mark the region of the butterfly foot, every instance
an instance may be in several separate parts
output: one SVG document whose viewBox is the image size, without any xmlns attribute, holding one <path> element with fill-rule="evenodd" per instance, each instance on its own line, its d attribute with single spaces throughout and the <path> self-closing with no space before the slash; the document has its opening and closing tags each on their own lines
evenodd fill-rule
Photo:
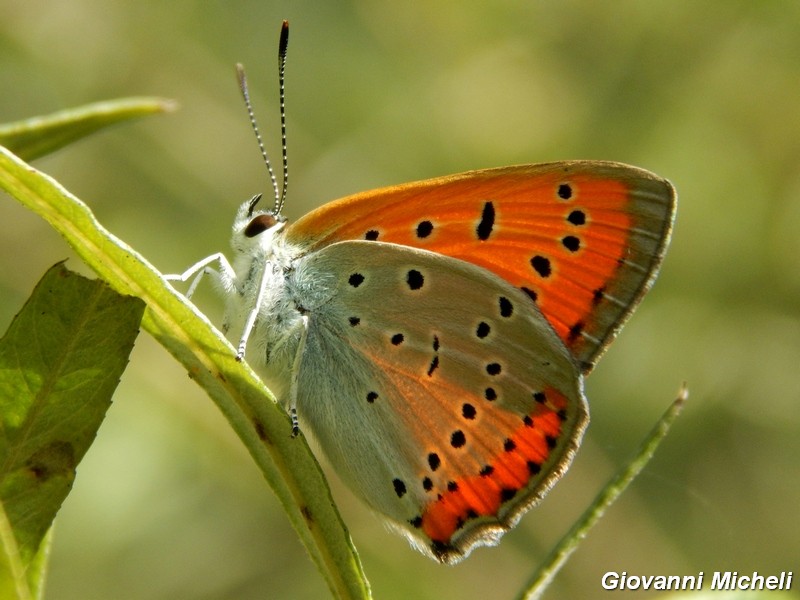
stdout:
<svg viewBox="0 0 800 600">
<path fill-rule="evenodd" d="M 292 424 L 292 430 L 291 437 L 294 438 L 298 436 L 300 432 L 299 423 L 297 416 L 297 412 L 295 408 L 290 409 L 290 416 Z"/>
</svg>

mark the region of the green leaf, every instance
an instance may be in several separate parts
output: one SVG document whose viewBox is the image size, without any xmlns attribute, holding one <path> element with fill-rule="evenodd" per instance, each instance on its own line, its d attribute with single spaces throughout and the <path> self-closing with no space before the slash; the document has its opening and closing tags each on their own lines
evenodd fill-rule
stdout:
<svg viewBox="0 0 800 600">
<path fill-rule="evenodd" d="M 36 554 L 28 566 L 27 573 L 27 579 L 31 588 L 31 594 L 34 599 L 39 600 L 44 597 L 44 591 L 46 582 L 47 568 L 53 536 L 54 527 L 51 527 L 43 539 Z"/>
<path fill-rule="evenodd" d="M 346 529 L 334 504 L 324 475 L 302 436 L 292 438 L 289 417 L 276 404 L 270 392 L 247 365 L 236 361 L 233 347 L 190 302 L 173 290 L 160 273 L 141 256 L 102 227 L 88 208 L 51 178 L 35 169 L 0 147 L 0 187 L 43 218 L 64 237 L 86 263 L 119 292 L 143 298 L 147 306 L 142 326 L 183 364 L 193 379 L 204 388 L 223 413 L 252 456 L 281 503 L 298 535 L 336 598 L 369 598 L 370 591 L 359 560 Z"/>
<path fill-rule="evenodd" d="M 26 160 L 32 160 L 53 152 L 68 144 L 91 134 L 98 130 L 122 121 L 152 114 L 174 110 L 176 104 L 169 100 L 147 97 L 120 99 L 100 102 L 69 109 L 0 126 L 0 144 Z"/>
<path fill-rule="evenodd" d="M 39 589 L 40 567 L 38 553 L 44 537 L 73 483 L 76 467 L 91 444 L 110 404 L 112 395 L 126 366 L 144 310 L 144 303 L 137 298 L 120 296 L 103 282 L 89 280 L 66 270 L 60 263 L 47 272 L 0 342 L 0 496 L 2 553 L 0 557 L 0 598 L 29 598 Z"/>
</svg>

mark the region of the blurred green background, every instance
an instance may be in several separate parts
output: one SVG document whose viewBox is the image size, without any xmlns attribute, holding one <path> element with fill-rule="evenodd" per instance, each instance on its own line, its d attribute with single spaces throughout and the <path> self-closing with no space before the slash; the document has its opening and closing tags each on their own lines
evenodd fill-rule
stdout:
<svg viewBox="0 0 800 600">
<path fill-rule="evenodd" d="M 291 181 L 287 211 L 291 219 L 326 201 L 361 190 L 477 168 L 575 158 L 619 160 L 641 166 L 670 179 L 680 192 L 674 239 L 657 285 L 586 383 L 593 420 L 574 466 L 539 507 L 531 511 L 497 549 L 480 549 L 458 567 L 437 566 L 389 532 L 332 477 L 333 488 L 377 598 L 510 598 L 671 401 L 683 380 L 691 385 L 690 405 L 650 466 L 592 533 L 553 584 L 549 598 L 589 598 L 601 593 L 600 579 L 605 571 L 682 575 L 723 570 L 775 572 L 800 569 L 800 384 L 800 2 L 649 0 L 534 2 L 302 2 L 0 1 L 0 121 L 5 122 L 102 99 L 154 94 L 179 101 L 180 111 L 113 128 L 36 163 L 90 205 L 102 223 L 166 272 L 179 271 L 203 256 L 226 248 L 235 206 L 269 186 L 235 82 L 233 64 L 245 63 L 260 125 L 273 155 L 279 152 L 275 70 L 280 19 L 292 21 L 287 90 Z M 150 336 L 142 333 L 99 436 L 80 467 L 74 489 L 59 513 L 46 599 L 311 598 L 328 595 L 270 491 L 212 403 Z M 36 217 L 5 196 L 0 202 L 0 329 L 5 329 L 47 267 L 72 254 L 64 242 Z M 196 302 L 218 320 L 221 302 L 207 289 Z M 74 257 L 68 266 L 86 271 Z"/>
</svg>

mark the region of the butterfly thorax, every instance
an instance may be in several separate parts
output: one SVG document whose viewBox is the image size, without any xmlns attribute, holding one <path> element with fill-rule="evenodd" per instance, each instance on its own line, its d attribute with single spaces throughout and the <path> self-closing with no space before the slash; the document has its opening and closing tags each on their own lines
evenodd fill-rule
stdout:
<svg viewBox="0 0 800 600">
<path fill-rule="evenodd" d="M 230 291 L 226 307 L 224 327 L 235 335 L 243 329 L 250 311 L 258 302 L 260 307 L 247 349 L 247 359 L 260 373 L 269 387 L 282 401 L 286 401 L 292 366 L 300 341 L 304 315 L 308 310 L 300 303 L 294 282 L 302 249 L 287 242 L 285 234 L 285 220 L 267 211 L 254 212 L 249 201 L 240 207 L 234 222 L 231 244 L 234 251 L 232 264 L 235 275 L 229 282 L 222 278 L 222 285 Z M 325 292 L 321 289 L 313 293 L 317 297 Z"/>
</svg>

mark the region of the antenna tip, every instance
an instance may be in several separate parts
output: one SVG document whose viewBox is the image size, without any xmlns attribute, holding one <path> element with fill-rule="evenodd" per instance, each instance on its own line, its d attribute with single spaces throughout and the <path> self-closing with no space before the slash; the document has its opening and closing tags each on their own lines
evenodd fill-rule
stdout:
<svg viewBox="0 0 800 600">
<path fill-rule="evenodd" d="M 283 20 L 280 34 L 279 47 L 279 56 L 284 57 L 287 51 L 289 30 L 289 24 L 288 20 Z"/>
<path fill-rule="evenodd" d="M 244 93 L 247 87 L 246 76 L 244 68 L 241 63 L 237 63 L 236 68 L 237 78 L 240 88 Z"/>
</svg>

